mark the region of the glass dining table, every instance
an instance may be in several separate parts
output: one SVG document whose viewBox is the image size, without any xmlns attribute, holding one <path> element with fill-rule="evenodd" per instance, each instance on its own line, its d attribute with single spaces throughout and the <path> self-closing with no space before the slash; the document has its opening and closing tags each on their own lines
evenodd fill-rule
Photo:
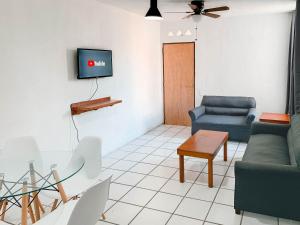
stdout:
<svg viewBox="0 0 300 225">
<path fill-rule="evenodd" d="M 66 203 L 69 199 L 64 190 L 63 186 L 63 182 L 73 177 L 83 168 L 84 164 L 83 159 L 77 159 L 77 163 L 65 166 L 65 163 L 56 164 L 52 162 L 43 163 L 45 162 L 40 159 L 35 159 L 25 162 L 21 158 L 9 159 L 0 157 L 0 219 L 5 221 L 5 213 L 13 207 L 19 207 L 21 210 L 21 225 L 27 225 L 27 218 L 28 213 L 33 224 L 41 218 L 41 214 L 45 212 L 44 208 L 38 195 L 43 191 L 51 191 L 58 192 L 61 198 L 62 202 Z"/>
</svg>

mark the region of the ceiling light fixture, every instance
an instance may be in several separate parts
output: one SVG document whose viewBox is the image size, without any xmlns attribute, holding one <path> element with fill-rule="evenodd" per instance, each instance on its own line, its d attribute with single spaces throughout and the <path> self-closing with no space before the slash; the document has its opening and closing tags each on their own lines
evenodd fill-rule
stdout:
<svg viewBox="0 0 300 225">
<path fill-rule="evenodd" d="M 145 19 L 150 20 L 162 20 L 163 18 L 157 6 L 157 0 L 150 0 L 150 8 L 147 13 L 145 17 Z"/>
</svg>

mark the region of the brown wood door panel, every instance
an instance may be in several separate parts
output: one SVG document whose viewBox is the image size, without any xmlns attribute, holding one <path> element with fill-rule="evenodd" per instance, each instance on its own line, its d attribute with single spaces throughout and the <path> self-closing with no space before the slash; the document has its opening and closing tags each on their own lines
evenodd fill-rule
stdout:
<svg viewBox="0 0 300 225">
<path fill-rule="evenodd" d="M 163 60 L 164 70 L 164 101 L 165 123 L 172 125 L 190 125 L 191 123 L 188 113 L 189 110 L 194 108 L 195 104 L 195 43 L 174 43 L 170 44 L 164 44 L 163 49 L 164 56 Z"/>
</svg>

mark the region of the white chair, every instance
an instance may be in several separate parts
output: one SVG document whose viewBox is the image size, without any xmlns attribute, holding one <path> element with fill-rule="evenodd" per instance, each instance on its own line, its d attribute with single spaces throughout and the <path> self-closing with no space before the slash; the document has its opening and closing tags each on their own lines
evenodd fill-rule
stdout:
<svg viewBox="0 0 300 225">
<path fill-rule="evenodd" d="M 0 162 L 1 160 L 0 167 L 1 173 L 5 173 L 5 178 L 13 180 L 20 178 L 25 172 L 29 170 L 29 162 L 33 162 L 35 169 L 41 172 L 43 166 L 41 154 L 37 144 L 33 137 L 27 136 L 29 137 L 20 137 L 11 139 L 6 142 L 2 152 L 0 156 Z"/>
<path fill-rule="evenodd" d="M 96 137 L 84 137 L 80 142 L 74 152 L 69 163 L 64 172 L 67 174 L 71 171 L 78 168 L 84 163 L 83 168 L 79 172 L 69 179 L 65 180 L 62 184 L 66 194 L 70 198 L 79 195 L 90 187 L 99 182 L 98 178 L 100 174 L 101 170 L 101 152 L 102 142 L 100 138 Z M 60 197 L 59 193 L 47 191 L 48 192 L 41 192 L 41 194 L 51 198 L 55 198 L 55 205 Z"/>
<path fill-rule="evenodd" d="M 104 211 L 107 200 L 108 200 L 111 177 L 106 180 L 91 187 L 82 194 L 82 197 L 77 200 L 72 200 L 65 204 L 60 207 L 56 210 L 35 223 L 35 225 L 95 225 Z M 0 225 L 10 225 L 4 222 L 0 222 Z"/>
</svg>

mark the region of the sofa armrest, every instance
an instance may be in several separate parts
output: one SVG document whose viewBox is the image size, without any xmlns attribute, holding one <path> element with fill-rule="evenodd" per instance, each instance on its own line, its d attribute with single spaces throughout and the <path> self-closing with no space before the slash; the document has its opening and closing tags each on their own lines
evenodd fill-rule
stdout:
<svg viewBox="0 0 300 225">
<path fill-rule="evenodd" d="M 300 169 L 296 167 L 288 165 L 282 165 L 267 163 L 259 163 L 244 161 L 239 161 L 235 163 L 235 188 L 234 209 L 249 211 L 257 213 L 264 214 L 293 219 L 300 219 L 298 206 L 300 201 L 299 189 L 300 191 Z"/>
<path fill-rule="evenodd" d="M 252 123 L 251 132 L 252 135 L 259 134 L 270 134 L 277 135 L 281 136 L 286 137 L 288 131 L 290 127 L 290 125 L 284 124 L 276 124 L 257 122 Z"/>
<path fill-rule="evenodd" d="M 250 124 L 255 120 L 256 114 L 256 108 L 250 108 L 248 113 L 247 116 L 247 123 Z"/>
<path fill-rule="evenodd" d="M 192 121 L 194 121 L 204 114 L 205 112 L 205 106 L 199 106 L 195 108 L 194 109 L 189 111 L 189 116 L 190 116 Z"/>
</svg>

